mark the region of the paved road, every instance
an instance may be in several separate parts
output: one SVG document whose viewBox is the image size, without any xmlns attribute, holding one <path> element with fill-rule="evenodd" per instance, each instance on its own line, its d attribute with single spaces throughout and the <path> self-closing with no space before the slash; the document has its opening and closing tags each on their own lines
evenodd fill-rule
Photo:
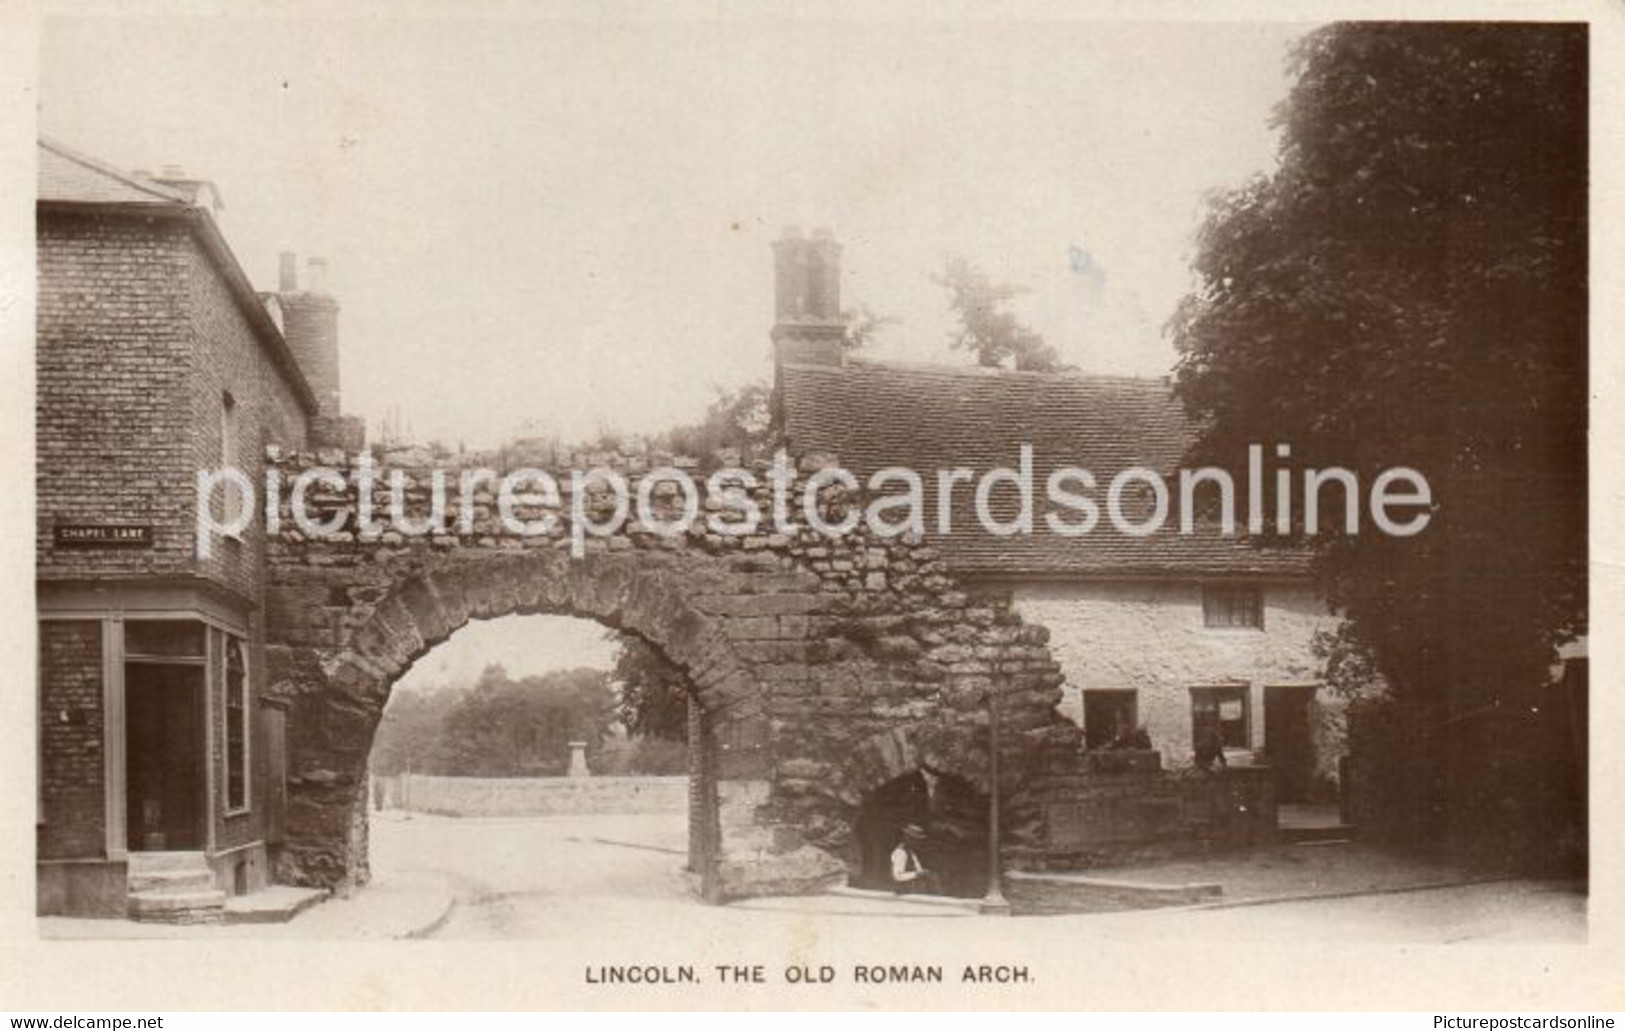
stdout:
<svg viewBox="0 0 1625 1031">
<path fill-rule="evenodd" d="M 450 879 L 458 905 L 435 937 L 457 939 L 581 939 L 585 929 L 605 944 L 643 940 L 651 926 L 680 927 L 726 940 L 782 937 L 817 916 L 820 937 L 864 942 L 896 934 L 942 941 L 986 941 L 987 923 L 922 911 L 913 919 L 894 919 L 911 910 L 829 902 L 779 902 L 718 908 L 699 905 L 682 870 L 685 828 L 683 816 L 450 819 L 420 816 L 408 820 L 382 819 L 373 824 L 373 862 L 381 878 L 404 872 L 433 872 Z M 1571 887 L 1547 882 L 1514 881 L 1423 891 L 1282 903 L 1226 909 L 1165 911 L 1022 919 L 1022 937 L 1138 941 L 1168 939 L 1275 942 L 1325 939 L 1332 932 L 1341 942 L 1568 942 L 1585 940 L 1585 898 Z"/>
</svg>

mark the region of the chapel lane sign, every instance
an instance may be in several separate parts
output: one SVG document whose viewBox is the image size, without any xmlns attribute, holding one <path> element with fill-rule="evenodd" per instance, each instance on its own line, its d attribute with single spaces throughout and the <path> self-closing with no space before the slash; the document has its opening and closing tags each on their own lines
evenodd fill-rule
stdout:
<svg viewBox="0 0 1625 1031">
<path fill-rule="evenodd" d="M 61 524 L 57 524 L 53 529 L 53 540 L 57 547 L 151 547 L 153 543 L 153 529 L 151 525 Z"/>
</svg>

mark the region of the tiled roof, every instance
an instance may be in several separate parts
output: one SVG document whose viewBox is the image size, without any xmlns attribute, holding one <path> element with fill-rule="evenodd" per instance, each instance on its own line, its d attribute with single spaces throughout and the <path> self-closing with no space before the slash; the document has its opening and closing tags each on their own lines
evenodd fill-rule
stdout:
<svg viewBox="0 0 1625 1031">
<path fill-rule="evenodd" d="M 52 141 L 39 139 L 38 201 L 83 203 L 156 205 L 161 207 L 190 206 L 187 195 L 163 184 L 128 173 Z"/>
<path fill-rule="evenodd" d="M 904 466 L 920 473 L 925 484 L 927 537 L 940 546 L 951 567 L 960 573 L 988 576 L 1254 576 L 1303 575 L 1307 557 L 1299 551 L 1258 547 L 1199 522 L 1191 536 L 1178 533 L 1177 477 L 1193 428 L 1167 384 L 1161 380 L 1062 373 L 1050 374 L 852 359 L 845 366 L 784 365 L 782 391 L 789 446 L 799 454 L 830 453 L 862 480 L 883 466 Z M 1001 538 L 985 531 L 974 517 L 974 483 L 954 488 L 951 532 L 938 533 L 936 470 L 963 467 L 979 476 L 994 467 L 1017 468 L 1022 442 L 1034 448 L 1035 533 Z M 1144 538 L 1119 533 L 1106 518 L 1106 487 L 1118 472 L 1134 465 L 1159 471 L 1169 485 L 1173 504 L 1163 530 Z M 1045 485 L 1050 472 L 1065 465 L 1090 470 L 1097 482 L 1091 495 L 1102 512 L 1098 525 L 1086 536 L 1066 538 L 1049 532 L 1043 522 Z M 1014 490 L 998 489 L 990 506 L 997 516 L 1015 513 Z M 1237 504 L 1245 504 L 1244 484 L 1237 483 Z M 1068 523 L 1078 520 L 1076 511 L 1060 510 Z"/>
</svg>

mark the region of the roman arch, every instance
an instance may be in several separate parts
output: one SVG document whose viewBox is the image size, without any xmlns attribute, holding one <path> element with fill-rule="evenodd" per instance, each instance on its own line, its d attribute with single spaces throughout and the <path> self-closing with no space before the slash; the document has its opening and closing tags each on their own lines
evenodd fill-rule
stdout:
<svg viewBox="0 0 1625 1031">
<path fill-rule="evenodd" d="M 365 763 L 392 683 L 419 657 L 469 621 L 520 613 L 585 617 L 647 639 L 689 676 L 699 723 L 691 781 L 690 844 L 710 900 L 815 890 L 841 877 L 852 859 L 854 819 L 866 791 L 921 764 L 987 788 L 989 704 L 999 707 L 1001 794 L 1009 798 L 1053 756 L 1076 750 L 1077 728 L 1054 713 L 1062 678 L 1041 629 L 960 590 L 933 549 L 910 537 L 878 537 L 864 528 L 836 538 L 802 527 L 789 533 L 716 534 L 702 525 L 678 538 L 638 529 L 590 539 L 578 558 L 566 544 L 569 498 L 552 508 L 559 532 L 526 537 L 505 531 L 490 490 L 473 484 L 466 499 L 448 482 L 448 511 L 470 506 L 472 531 L 411 535 L 361 532 L 355 459 L 328 452 L 271 456 L 286 517 L 292 483 L 303 470 L 334 468 L 345 478 L 308 491 L 306 507 L 336 530 L 312 536 L 286 526 L 267 542 L 266 650 L 270 698 L 286 708 L 287 808 L 279 880 L 341 888 L 366 880 Z M 433 461 L 421 450 L 378 454 L 374 491 L 381 512 L 389 473 L 403 469 L 412 513 L 428 509 Z M 635 484 L 651 462 L 639 456 L 593 455 L 590 464 L 610 463 Z M 1020 851 L 1029 821 L 1012 811 L 1005 821 L 1004 847 Z M 557 466 L 582 469 L 585 455 Z M 850 503 L 834 491 L 827 504 Z"/>
</svg>

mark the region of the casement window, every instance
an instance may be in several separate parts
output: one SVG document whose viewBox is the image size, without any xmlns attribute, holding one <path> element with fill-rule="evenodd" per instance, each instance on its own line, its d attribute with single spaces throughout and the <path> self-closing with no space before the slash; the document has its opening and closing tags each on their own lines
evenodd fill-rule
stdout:
<svg viewBox="0 0 1625 1031">
<path fill-rule="evenodd" d="M 240 812 L 248 808 L 249 756 L 248 752 L 249 720 L 247 673 L 242 642 L 238 638 L 226 636 L 225 652 L 224 690 L 226 801 L 227 812 Z"/>
<path fill-rule="evenodd" d="M 1224 748 L 1245 750 L 1251 748 L 1249 691 L 1246 684 L 1191 688 L 1192 712 L 1193 750 L 1199 745 L 1205 728 L 1216 725 Z"/>
<path fill-rule="evenodd" d="M 1137 692 L 1133 690 L 1104 689 L 1083 691 L 1085 743 L 1089 749 L 1106 747 L 1118 738 L 1132 733 L 1137 727 Z"/>
<path fill-rule="evenodd" d="M 1208 584 L 1202 587 L 1202 597 L 1204 626 L 1208 628 L 1240 628 L 1263 629 L 1263 592 L 1259 586 Z"/>
</svg>

